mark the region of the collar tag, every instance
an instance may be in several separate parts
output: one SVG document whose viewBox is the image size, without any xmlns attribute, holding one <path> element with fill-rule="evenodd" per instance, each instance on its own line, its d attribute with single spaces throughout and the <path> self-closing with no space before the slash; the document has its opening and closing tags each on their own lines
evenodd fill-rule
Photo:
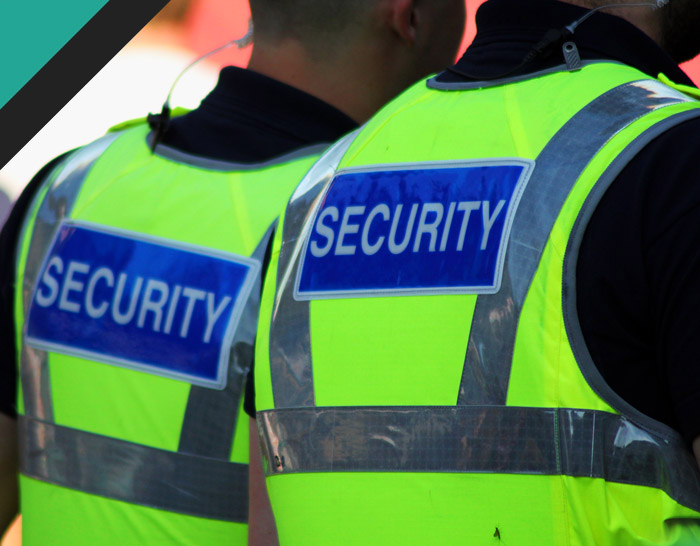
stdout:
<svg viewBox="0 0 700 546">
<path fill-rule="evenodd" d="M 582 67 L 582 63 L 580 55 L 577 47 L 575 43 L 571 41 L 567 41 L 562 45 L 562 50 L 566 65 L 568 71 L 579 71 Z"/>
</svg>

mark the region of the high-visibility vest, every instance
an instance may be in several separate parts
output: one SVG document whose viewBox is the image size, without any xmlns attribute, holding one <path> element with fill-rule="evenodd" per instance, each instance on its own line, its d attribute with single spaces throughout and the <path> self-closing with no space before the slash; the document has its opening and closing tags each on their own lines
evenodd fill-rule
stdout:
<svg viewBox="0 0 700 546">
<path fill-rule="evenodd" d="M 29 209 L 17 251 L 16 319 L 20 377 L 18 405 L 21 452 L 21 505 L 24 545 L 247 544 L 248 492 L 248 418 L 241 407 L 244 382 L 251 363 L 260 293 L 261 265 L 276 217 L 295 186 L 326 146 L 313 146 L 261 164 L 237 164 L 194 157 L 160 144 L 152 154 L 148 144 L 148 127 L 142 124 L 107 136 L 69 155 L 46 180 Z"/>
<path fill-rule="evenodd" d="M 696 100 L 631 68 L 614 63 L 590 63 L 575 72 L 563 68 L 510 82 L 444 85 L 434 80 L 416 85 L 379 112 L 365 127 L 336 144 L 309 172 L 290 200 L 274 242 L 269 272 L 265 281 L 256 348 L 256 406 L 271 500 L 281 544 L 455 544 L 559 545 L 700 544 L 700 471 L 679 434 L 630 407 L 604 383 L 586 348 L 576 312 L 575 266 L 582 233 L 601 196 L 626 164 L 657 135 L 700 113 Z"/>
</svg>

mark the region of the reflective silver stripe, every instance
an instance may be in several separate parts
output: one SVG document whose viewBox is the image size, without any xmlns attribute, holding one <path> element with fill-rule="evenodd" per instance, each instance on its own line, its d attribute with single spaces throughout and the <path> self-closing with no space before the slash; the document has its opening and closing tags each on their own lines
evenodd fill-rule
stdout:
<svg viewBox="0 0 700 546">
<path fill-rule="evenodd" d="M 259 427 L 262 432 L 262 446 L 268 475 L 317 472 L 418 472 L 553 475 L 599 478 L 607 481 L 660 488 L 680 503 L 700 510 L 700 472 L 694 459 L 681 440 L 662 439 L 618 415 L 590 410 L 487 406 L 458 406 L 454 407 L 378 407 L 300 408 L 258 412 Z"/>
<path fill-rule="evenodd" d="M 248 489 L 247 484 L 248 465 L 239 464 L 157 449 L 95 434 L 20 417 L 19 421 L 21 470 L 24 475 L 46 482 L 92 494 L 136 504 L 205 518 L 235 522 L 247 522 Z"/>
<path fill-rule="evenodd" d="M 180 437 L 179 452 L 187 453 L 227 460 L 230 457 L 244 383 L 252 364 L 261 290 L 261 277 L 257 278 L 241 317 L 231 346 L 227 383 L 225 389 L 219 390 L 195 386 L 191 387 Z M 262 264 L 275 225 L 269 227 L 251 257 Z"/>
<path fill-rule="evenodd" d="M 26 317 L 36 281 L 42 264 L 61 221 L 71 213 L 83 183 L 92 167 L 101 154 L 119 137 L 120 133 L 112 133 L 82 148 L 70 156 L 51 186 L 39 207 L 26 260 L 22 291 L 24 313 Z M 21 350 L 21 376 L 24 406 L 26 415 L 47 421 L 53 421 L 53 413 L 47 353 L 23 344 Z M 23 234 L 28 226 L 23 226 Z M 41 196 L 41 188 L 37 196 Z M 20 244 L 24 238 L 20 236 Z"/>
<path fill-rule="evenodd" d="M 591 102 L 565 124 L 549 142 L 537 158 L 535 168 L 521 201 L 514 220 L 507 252 L 501 289 L 497 294 L 479 296 L 476 303 L 458 398 L 457 405 L 505 405 L 510 374 L 515 337 L 522 307 L 552 228 L 568 195 L 581 174 L 603 146 L 616 134 L 647 113 L 674 104 L 691 100 L 687 97 L 654 80 L 645 80 L 625 84 L 611 90 Z"/>
<path fill-rule="evenodd" d="M 587 226 L 600 200 L 621 171 L 627 166 L 628 162 L 656 138 L 671 128 L 691 119 L 700 118 L 700 108 L 695 108 L 671 116 L 656 124 L 636 138 L 622 153 L 618 155 L 599 179 L 587 197 L 579 213 L 570 235 L 564 259 L 562 291 L 563 305 L 563 317 L 573 354 L 588 384 L 607 402 L 618 411 L 664 436 L 677 436 L 676 432 L 642 414 L 617 395 L 606 383 L 593 361 L 586 345 L 579 320 L 577 308 L 576 273 L 580 247 Z"/>
<path fill-rule="evenodd" d="M 301 182 L 291 199 L 286 210 L 283 231 L 283 239 L 279 259 L 277 284 L 271 325 L 269 354 L 275 407 L 306 407 L 315 405 L 312 369 L 309 323 L 309 301 L 295 301 L 293 296 L 296 271 L 305 239 L 321 196 L 326 192 L 337 167 L 359 131 L 359 129 L 340 140 L 314 165 Z"/>
</svg>

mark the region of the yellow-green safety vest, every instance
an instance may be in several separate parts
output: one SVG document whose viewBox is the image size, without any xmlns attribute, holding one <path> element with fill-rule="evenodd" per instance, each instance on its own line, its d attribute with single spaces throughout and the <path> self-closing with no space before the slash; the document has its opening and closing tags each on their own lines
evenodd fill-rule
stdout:
<svg viewBox="0 0 700 546">
<path fill-rule="evenodd" d="M 47 178 L 30 207 L 17 250 L 15 321 L 20 373 L 18 399 L 21 463 L 21 505 L 24 545 L 246 544 L 248 525 L 248 418 L 242 410 L 242 392 L 252 356 L 260 292 L 260 268 L 278 211 L 325 146 L 312 146 L 262 164 L 237 164 L 194 157 L 160 144 L 151 153 L 147 126 L 141 124 L 109 135 L 69 155 Z M 218 287 L 231 275 L 236 279 L 225 294 Z"/>
<path fill-rule="evenodd" d="M 576 312 L 576 259 L 586 224 L 603 193 L 627 163 L 655 137 L 683 121 L 700 116 L 697 100 L 628 66 L 612 63 L 587 63 L 577 71 L 563 67 L 510 81 L 468 84 L 423 81 L 381 110 L 367 125 L 339 142 L 310 170 L 288 204 L 273 245 L 270 267 L 264 287 L 256 347 L 256 408 L 272 505 L 282 545 L 344 544 L 583 545 L 700 544 L 700 471 L 679 433 L 633 409 L 606 385 L 587 351 Z"/>
</svg>

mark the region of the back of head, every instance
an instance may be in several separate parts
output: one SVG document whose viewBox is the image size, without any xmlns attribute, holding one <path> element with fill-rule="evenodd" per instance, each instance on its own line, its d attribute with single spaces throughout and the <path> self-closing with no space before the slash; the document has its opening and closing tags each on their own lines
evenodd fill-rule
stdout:
<svg viewBox="0 0 700 546">
<path fill-rule="evenodd" d="M 636 26 L 654 40 L 678 63 L 688 61 L 700 53 L 700 3 L 696 0 L 669 0 L 665 2 L 656 0 L 562 0 L 571 4 L 590 9 L 609 7 L 606 12 L 623 18 Z"/>
<path fill-rule="evenodd" d="M 250 0 L 254 29 L 254 45 L 249 68 L 282 81 L 314 95 L 337 107 L 357 121 L 364 121 L 382 105 L 408 86 L 422 77 L 445 67 L 453 61 L 464 30 L 465 0 L 344 0 L 337 2 L 326 0 Z"/>
<path fill-rule="evenodd" d="M 368 19 L 368 13 L 377 4 L 377 0 L 343 0 L 339 2 L 324 0 L 250 0 L 251 12 L 255 27 L 255 38 L 273 44 L 292 39 L 304 44 L 309 51 L 322 51 L 333 46 L 357 32 Z"/>
</svg>

